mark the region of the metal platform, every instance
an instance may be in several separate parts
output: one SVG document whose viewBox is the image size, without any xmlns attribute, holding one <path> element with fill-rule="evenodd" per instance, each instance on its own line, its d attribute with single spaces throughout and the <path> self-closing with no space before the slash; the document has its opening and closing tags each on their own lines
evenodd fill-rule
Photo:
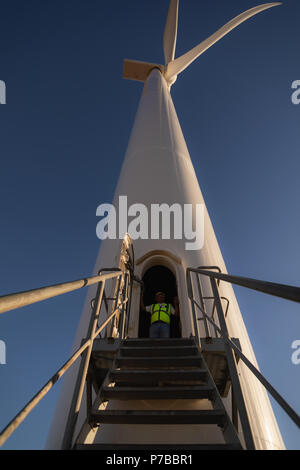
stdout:
<svg viewBox="0 0 300 470">
<path fill-rule="evenodd" d="M 224 339 L 220 338 L 201 338 L 201 351 L 204 359 L 209 369 L 214 381 L 217 386 L 219 392 L 222 397 L 227 397 L 231 384 L 231 382 L 228 365 L 226 356 Z M 239 340 L 236 338 L 230 338 L 235 343 L 237 347 L 241 350 L 241 346 Z M 237 363 L 239 361 L 239 357 L 236 356 Z"/>
<path fill-rule="evenodd" d="M 193 351 L 190 338 L 171 338 L 167 340 L 154 340 L 157 347 L 154 356 L 149 357 L 137 358 L 131 353 L 132 357 L 120 358 L 119 360 L 122 364 L 122 372 L 118 373 L 117 381 L 122 381 L 124 386 L 128 386 L 132 380 L 132 377 L 141 384 L 145 384 L 149 385 L 155 381 L 161 372 L 156 375 L 154 370 L 152 375 L 144 374 L 140 371 L 137 378 L 132 372 L 126 374 L 126 368 L 130 369 L 136 367 L 139 361 L 147 361 L 153 367 L 161 367 L 162 360 L 168 370 L 164 375 L 164 379 L 171 381 L 181 367 L 183 362 L 186 367 L 188 359 L 191 367 L 191 371 L 185 370 L 185 377 L 187 381 L 193 380 L 193 372 L 192 367 L 201 367 L 201 362 Z M 225 349 L 224 340 L 220 338 L 201 338 L 201 352 L 221 396 L 225 398 L 228 394 L 231 384 Z M 112 338 L 96 339 L 95 338 L 90 367 L 90 372 L 99 389 L 120 348 L 123 344 L 123 351 L 126 351 L 126 341 Z M 147 339 L 142 338 L 130 339 L 131 348 L 136 346 L 141 352 L 143 347 L 147 344 Z M 238 339 L 232 337 L 232 341 L 241 349 L 240 343 Z M 178 357 L 181 353 L 186 356 Z M 199 378 L 199 372 L 197 372 L 197 378 Z M 168 354 L 168 359 L 164 356 Z M 145 353 L 148 351 L 145 347 Z"/>
</svg>

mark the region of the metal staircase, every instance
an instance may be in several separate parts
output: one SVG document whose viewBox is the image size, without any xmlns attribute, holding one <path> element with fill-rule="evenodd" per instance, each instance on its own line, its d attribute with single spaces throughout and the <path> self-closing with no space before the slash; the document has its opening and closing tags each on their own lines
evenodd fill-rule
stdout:
<svg viewBox="0 0 300 470">
<path fill-rule="evenodd" d="M 243 353 L 237 337 L 233 338 L 229 335 L 226 320 L 228 301 L 219 295 L 218 282 L 223 281 L 300 303 L 300 288 L 224 274 L 216 267 L 186 268 L 187 292 L 191 305 L 194 335 L 190 338 L 156 339 L 127 339 L 133 282 L 140 282 L 134 275 L 134 257 L 132 244 L 125 242 L 121 252 L 121 263 L 119 268 L 103 269 L 95 276 L 8 295 L 0 297 L 0 314 L 72 291 L 93 285 L 97 286 L 94 298 L 91 303 L 90 323 L 85 337 L 72 355 L 8 424 L 0 433 L 0 447 L 4 443 L 65 373 L 79 360 L 79 368 L 65 425 L 62 449 L 121 449 L 161 450 L 226 449 L 254 449 L 255 445 L 239 378 L 239 361 L 250 370 L 296 425 L 300 428 L 300 417 Z M 219 426 L 223 444 L 210 443 L 182 444 L 178 435 L 178 444 L 151 444 L 151 439 L 147 440 L 147 444 L 91 444 L 100 424 L 112 424 L 139 425 L 212 425 Z M 114 409 L 109 405 L 115 400 L 121 402 L 133 400 L 160 400 L 160 406 L 150 411 L 142 409 Z M 161 400 L 169 401 L 173 399 L 188 400 L 201 405 L 196 409 L 161 409 Z M 212 294 L 204 295 L 200 276 L 210 280 Z M 232 409 L 229 417 L 222 399 L 227 396 L 231 389 Z M 78 415 L 83 409 L 85 422 L 78 435 Z M 105 288 L 112 281 L 114 286 L 113 297 L 106 296 Z M 205 337 L 200 336 L 199 323 L 204 325 Z M 206 302 L 213 302 L 211 314 L 206 307 Z M 105 307 L 104 321 L 99 315 Z M 86 393 L 86 407 L 81 401 Z M 222 300 L 227 302 L 227 308 L 223 309 Z M 239 436 L 244 440 L 241 444 Z"/>
<path fill-rule="evenodd" d="M 103 382 L 88 419 L 90 425 L 97 428 L 102 424 L 136 424 L 183 425 L 195 424 L 220 426 L 224 439 L 224 444 L 180 444 L 180 435 L 178 444 L 157 444 L 153 443 L 141 444 L 75 444 L 75 450 L 136 450 L 140 449 L 153 450 L 163 449 L 184 450 L 234 450 L 243 449 L 236 431 L 229 416 L 226 411 L 216 385 L 204 360 L 199 348 L 195 342 L 194 338 L 176 339 L 128 339 L 123 341 L 114 360 L 112 368 L 108 372 Z M 209 400 L 211 409 L 206 409 L 156 410 L 133 410 L 129 409 L 109 410 L 110 400 L 163 400 L 177 399 L 200 400 Z M 98 410 L 107 401 L 107 409 Z"/>
</svg>

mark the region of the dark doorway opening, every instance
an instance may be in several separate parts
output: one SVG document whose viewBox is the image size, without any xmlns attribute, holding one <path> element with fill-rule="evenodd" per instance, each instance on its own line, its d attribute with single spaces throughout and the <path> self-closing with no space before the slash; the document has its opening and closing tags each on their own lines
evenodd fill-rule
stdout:
<svg viewBox="0 0 300 470">
<path fill-rule="evenodd" d="M 151 268 L 145 273 L 142 279 L 144 284 L 144 289 L 143 300 L 145 306 L 151 305 L 154 301 L 155 294 L 159 291 L 163 291 L 166 295 L 166 302 L 170 303 L 174 306 L 173 300 L 177 293 L 176 279 L 172 272 L 166 267 L 158 265 Z M 139 337 L 149 337 L 150 319 L 150 314 L 147 312 L 140 311 L 139 320 Z M 170 337 L 181 337 L 180 319 L 173 315 L 171 316 L 170 331 Z"/>
</svg>

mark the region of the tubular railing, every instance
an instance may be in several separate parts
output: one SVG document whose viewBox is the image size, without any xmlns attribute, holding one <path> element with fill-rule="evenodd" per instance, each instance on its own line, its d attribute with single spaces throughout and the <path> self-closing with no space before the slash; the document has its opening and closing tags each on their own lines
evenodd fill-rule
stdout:
<svg viewBox="0 0 300 470">
<path fill-rule="evenodd" d="M 82 344 L 63 365 L 47 382 L 0 433 L 0 446 L 2 446 L 11 435 L 55 384 L 76 361 L 81 355 L 81 361 L 73 396 L 64 436 L 63 448 L 70 448 L 77 419 L 82 400 L 88 370 L 89 362 L 92 351 L 94 339 L 101 333 L 108 324 L 118 318 L 117 322 L 119 337 L 123 339 L 126 334 L 126 326 L 128 322 L 129 309 L 128 294 L 132 281 L 131 273 L 127 270 L 123 271 L 117 268 L 104 269 L 95 276 L 78 280 L 13 294 L 0 297 L 0 313 L 2 313 L 69 292 L 91 285 L 98 284 L 95 298 L 91 303 L 92 312 L 87 334 Z M 108 308 L 107 300 L 105 293 L 105 283 L 109 280 L 115 280 L 117 285 L 112 312 L 100 326 L 98 324 L 102 303 Z M 111 271 L 103 275 L 102 271 Z"/>
<path fill-rule="evenodd" d="M 207 322 L 213 326 L 217 338 L 217 332 L 224 341 L 229 371 L 232 383 L 232 390 L 240 416 L 244 436 L 247 450 L 253 448 L 253 438 L 239 380 L 236 360 L 235 355 L 240 358 L 293 421 L 300 429 L 300 417 L 269 382 L 247 358 L 232 340 L 229 336 L 224 313 L 218 287 L 220 280 L 224 281 L 268 294 L 297 302 L 300 302 L 300 288 L 296 287 L 279 284 L 230 275 L 222 273 L 218 267 L 201 267 L 197 268 L 187 268 L 186 274 L 188 295 L 192 308 L 194 329 L 196 339 L 200 346 L 200 338 L 198 320 L 205 320 L 205 328 L 206 336 L 210 337 L 208 330 Z M 204 297 L 202 291 L 201 282 L 198 276 L 205 276 L 209 278 L 213 296 Z M 204 305 L 204 299 L 214 299 L 213 312 L 216 308 L 219 325 L 213 319 L 213 313 L 210 317 L 205 310 Z M 199 303 L 195 300 L 193 288 L 192 273 L 196 276 L 196 282 L 200 299 Z M 203 318 L 197 318 L 196 312 L 196 307 L 202 314 Z M 218 272 L 211 271 L 216 268 Z M 227 302 L 226 314 L 228 310 L 228 304 Z M 228 299 L 224 298 L 228 303 Z"/>
<path fill-rule="evenodd" d="M 133 278 L 132 271 L 113 268 L 100 270 L 98 275 L 82 279 L 0 297 L 0 313 L 2 313 L 88 286 L 98 284 L 95 298 L 91 302 L 92 312 L 87 334 L 82 344 L 65 363 L 48 381 L 0 433 L 0 446 L 4 444 L 9 437 L 55 384 L 76 361 L 81 355 L 81 361 L 64 435 L 62 449 L 68 449 L 72 447 L 72 441 L 84 391 L 94 339 L 110 324 L 115 327 L 121 340 L 126 336 Z M 218 285 L 221 280 L 279 297 L 300 302 L 300 288 L 224 274 L 216 267 L 201 267 L 197 269 L 187 268 L 187 280 L 188 294 L 192 307 L 195 335 L 200 345 L 200 338 L 195 306 L 202 313 L 206 335 L 210 337 L 208 327 L 210 323 L 224 341 L 229 370 L 232 382 L 233 395 L 238 407 L 247 449 L 254 448 L 253 438 L 238 376 L 235 354 L 241 359 L 290 417 L 299 428 L 300 426 L 300 417 L 248 359 L 243 354 L 236 345 L 229 337 L 225 318 L 228 310 L 228 299 L 219 296 Z M 213 296 L 203 296 L 199 275 L 209 276 Z M 105 293 L 105 283 L 110 280 L 115 280 L 114 298 L 108 298 Z M 193 286 L 191 277 L 193 272 L 197 277 L 197 286 L 201 305 L 194 299 Z M 214 300 L 211 318 L 205 310 L 204 300 Z M 103 303 L 109 316 L 99 325 L 100 312 Z M 109 314 L 108 300 L 113 300 L 112 313 Z M 226 312 L 224 313 L 221 300 L 227 300 Z M 216 309 L 219 325 L 213 320 Z M 218 272 L 210 271 L 217 268 Z"/>
</svg>

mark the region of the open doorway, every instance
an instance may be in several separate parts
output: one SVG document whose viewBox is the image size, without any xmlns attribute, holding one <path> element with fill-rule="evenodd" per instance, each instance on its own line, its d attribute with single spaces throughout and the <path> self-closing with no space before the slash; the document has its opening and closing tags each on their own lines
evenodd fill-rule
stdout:
<svg viewBox="0 0 300 470">
<path fill-rule="evenodd" d="M 173 304 L 173 299 L 177 294 L 177 290 L 176 279 L 172 271 L 164 266 L 159 265 L 152 267 L 146 271 L 142 279 L 144 284 L 144 289 L 143 300 L 145 306 L 150 305 L 154 302 L 154 297 L 157 291 L 163 291 L 166 296 L 166 302 Z M 138 335 L 140 338 L 149 337 L 150 319 L 150 314 L 147 312 L 140 311 L 139 320 L 139 331 Z M 171 316 L 170 331 L 170 337 L 176 338 L 177 337 L 181 337 L 180 319 L 173 315 Z"/>
</svg>

